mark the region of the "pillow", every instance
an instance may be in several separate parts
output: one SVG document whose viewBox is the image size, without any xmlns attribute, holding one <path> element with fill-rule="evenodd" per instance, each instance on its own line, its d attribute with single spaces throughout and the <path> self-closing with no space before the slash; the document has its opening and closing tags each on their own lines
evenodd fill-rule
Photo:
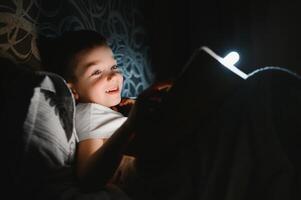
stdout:
<svg viewBox="0 0 301 200">
<path fill-rule="evenodd" d="M 39 198 L 48 199 L 55 198 L 64 189 L 75 183 L 73 171 L 73 165 L 75 154 L 76 142 L 77 140 L 74 128 L 74 114 L 75 104 L 72 95 L 63 79 L 55 74 L 41 72 L 36 74 L 37 77 L 41 77 L 41 82 L 33 88 L 33 94 L 30 100 L 26 117 L 23 126 L 23 131 L 19 147 L 20 151 L 16 160 L 15 179 L 17 185 L 28 198 L 32 199 Z"/>
<path fill-rule="evenodd" d="M 63 79 L 56 75 L 42 72 L 34 72 L 27 66 L 14 63 L 8 59 L 0 58 L 1 73 L 0 86 L 1 91 L 0 95 L 1 107 L 0 118 L 2 138 L 1 152 L 4 163 L 2 166 L 3 175 L 1 179 L 5 184 L 3 195 L 8 196 L 12 199 L 18 199 L 22 198 L 29 199 L 52 199 L 62 193 L 62 187 L 70 188 L 70 184 L 75 185 L 73 170 L 73 165 L 76 143 L 76 135 L 74 131 L 74 101 L 71 93 L 65 83 Z"/>
</svg>

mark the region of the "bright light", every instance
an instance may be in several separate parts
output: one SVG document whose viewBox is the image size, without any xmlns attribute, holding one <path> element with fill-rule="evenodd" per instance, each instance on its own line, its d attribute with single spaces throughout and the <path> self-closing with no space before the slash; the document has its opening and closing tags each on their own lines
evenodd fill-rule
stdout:
<svg viewBox="0 0 301 200">
<path fill-rule="evenodd" d="M 240 57 L 238 53 L 234 51 L 232 52 L 231 52 L 224 57 L 224 62 L 228 65 L 233 65 L 238 62 L 238 61 Z"/>
<path fill-rule="evenodd" d="M 209 48 L 205 46 L 204 46 L 199 49 L 201 49 L 208 53 L 210 55 L 227 68 L 242 78 L 245 79 L 249 76 L 248 75 L 239 69 L 234 65 L 239 59 L 239 54 L 235 52 L 232 52 L 228 54 L 225 58 L 223 58 L 218 55 Z"/>
</svg>

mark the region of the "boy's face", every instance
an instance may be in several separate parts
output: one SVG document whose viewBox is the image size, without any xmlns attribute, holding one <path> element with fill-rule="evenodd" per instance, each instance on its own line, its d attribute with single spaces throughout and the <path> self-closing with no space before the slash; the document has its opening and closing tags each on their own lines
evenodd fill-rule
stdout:
<svg viewBox="0 0 301 200">
<path fill-rule="evenodd" d="M 75 76 L 77 80 L 68 84 L 70 85 L 76 100 L 83 103 L 95 103 L 100 104 L 104 106 L 111 107 L 116 105 L 120 103 L 121 97 L 121 93 L 123 81 L 123 77 L 119 71 L 117 65 L 116 61 L 110 48 L 106 46 L 98 46 L 91 49 L 86 50 L 81 52 L 76 55 L 74 64 L 75 66 Z"/>
</svg>

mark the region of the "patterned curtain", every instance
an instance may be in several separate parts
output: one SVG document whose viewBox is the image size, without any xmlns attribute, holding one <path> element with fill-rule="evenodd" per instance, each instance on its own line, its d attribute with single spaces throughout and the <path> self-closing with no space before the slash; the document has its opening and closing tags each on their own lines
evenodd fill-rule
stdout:
<svg viewBox="0 0 301 200">
<path fill-rule="evenodd" d="M 18 62 L 26 63 L 34 69 L 41 69 L 39 55 L 36 43 L 36 38 L 40 35 L 50 37 L 54 37 L 59 36 L 62 32 L 70 30 L 86 29 L 95 30 L 107 37 L 115 55 L 118 63 L 120 65 L 125 77 L 124 87 L 122 95 L 126 97 L 136 96 L 153 81 L 153 76 L 150 63 L 149 48 L 146 41 L 147 37 L 143 25 L 143 17 L 136 4 L 135 0 L 68 0 L 64 1 L 58 0 L 45 1 L 37 0 L 2 0 L 0 3 L 0 56 L 4 57 L 8 57 Z"/>
</svg>

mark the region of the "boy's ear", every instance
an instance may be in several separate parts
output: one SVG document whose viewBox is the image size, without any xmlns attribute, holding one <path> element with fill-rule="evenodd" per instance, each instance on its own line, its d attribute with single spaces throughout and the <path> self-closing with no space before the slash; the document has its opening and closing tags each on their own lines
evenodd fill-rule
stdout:
<svg viewBox="0 0 301 200">
<path fill-rule="evenodd" d="M 70 89 L 76 101 L 77 100 L 79 99 L 79 95 L 76 90 L 73 84 L 71 83 L 67 83 L 67 85 Z"/>
</svg>

